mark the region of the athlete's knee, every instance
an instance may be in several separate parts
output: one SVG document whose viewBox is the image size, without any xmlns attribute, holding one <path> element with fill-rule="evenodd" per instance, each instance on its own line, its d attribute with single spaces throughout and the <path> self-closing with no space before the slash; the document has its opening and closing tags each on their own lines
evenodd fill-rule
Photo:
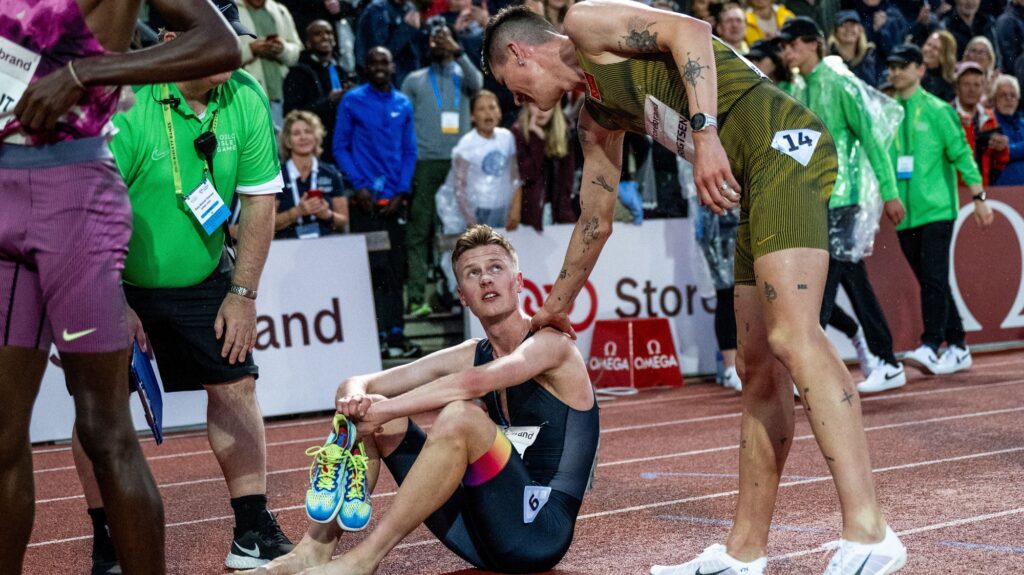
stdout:
<svg viewBox="0 0 1024 575">
<path fill-rule="evenodd" d="M 777 359 L 787 368 L 791 368 L 798 359 L 805 353 L 813 353 L 817 346 L 816 338 L 825 336 L 817 323 L 811 322 L 808 326 L 792 321 L 789 322 L 778 322 L 774 325 L 768 327 L 767 339 L 769 348 L 772 354 Z"/>
<path fill-rule="evenodd" d="M 449 404 L 442 409 L 430 430 L 429 438 L 454 437 L 464 437 L 479 431 L 483 424 L 489 421 L 481 408 L 468 401 L 456 401 Z"/>
<path fill-rule="evenodd" d="M 10 418 L 0 417 L 0 420 L 10 419 L 11 421 L 0 422 L 0 469 L 8 469 L 22 461 L 31 451 L 27 422 L 23 425 L 17 425 L 21 418 Z"/>
<path fill-rule="evenodd" d="M 125 422 L 111 421 L 103 417 L 84 415 L 79 415 L 76 424 L 76 428 L 81 447 L 97 469 L 115 466 L 130 459 L 138 444 L 137 437 L 129 419 Z"/>
</svg>

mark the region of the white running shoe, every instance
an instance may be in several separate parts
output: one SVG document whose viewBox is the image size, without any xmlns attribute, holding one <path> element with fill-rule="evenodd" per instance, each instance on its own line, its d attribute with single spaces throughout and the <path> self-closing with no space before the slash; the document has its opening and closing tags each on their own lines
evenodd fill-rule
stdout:
<svg viewBox="0 0 1024 575">
<path fill-rule="evenodd" d="M 905 565 L 907 557 L 906 549 L 893 530 L 887 526 L 885 537 L 881 542 L 874 544 L 865 544 L 844 540 L 839 540 L 839 546 L 829 563 L 825 571 L 825 575 L 889 575 L 897 572 Z"/>
<path fill-rule="evenodd" d="M 857 384 L 858 391 L 862 394 L 871 394 L 898 388 L 906 385 L 906 376 L 904 367 L 901 363 L 891 364 L 883 361 L 881 365 L 877 367 L 871 373 L 865 380 Z"/>
<path fill-rule="evenodd" d="M 767 557 L 762 557 L 750 563 L 745 563 L 733 558 L 727 553 L 725 545 L 717 544 L 707 548 L 696 558 L 684 564 L 675 566 L 651 566 L 650 575 L 762 575 L 767 565 Z"/>
<path fill-rule="evenodd" d="M 722 385 L 725 387 L 730 388 L 738 392 L 742 392 L 742 383 L 735 366 L 731 366 L 726 368 L 723 375 L 723 381 Z"/>
<path fill-rule="evenodd" d="M 866 341 L 863 328 L 859 328 L 852 341 L 853 345 L 856 351 L 860 368 L 865 377 L 868 377 L 875 368 L 882 365 L 882 360 L 871 352 Z"/>
<path fill-rule="evenodd" d="M 913 366 L 917 367 L 926 373 L 938 375 L 949 373 L 946 366 L 940 359 L 936 351 L 927 345 L 922 344 L 919 348 L 906 353 L 903 358 L 904 362 Z"/>
<path fill-rule="evenodd" d="M 973 362 L 969 347 L 949 346 L 941 356 L 940 361 L 943 365 L 945 369 L 944 373 L 953 373 L 970 368 Z"/>
</svg>

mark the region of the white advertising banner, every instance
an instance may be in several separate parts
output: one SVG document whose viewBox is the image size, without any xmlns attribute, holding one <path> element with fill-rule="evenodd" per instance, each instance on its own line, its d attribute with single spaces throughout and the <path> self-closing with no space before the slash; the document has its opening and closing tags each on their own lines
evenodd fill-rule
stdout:
<svg viewBox="0 0 1024 575">
<path fill-rule="evenodd" d="M 259 289 L 256 362 L 260 369 L 257 392 L 264 416 L 270 416 L 332 409 L 336 385 L 348 376 L 381 370 L 381 365 L 365 238 L 359 235 L 345 235 L 312 240 L 287 240 L 273 242 Z M 33 415 L 30 439 L 35 442 L 69 438 L 74 418 L 73 403 L 67 392 L 62 371 L 51 361 L 46 372 Z M 171 428 L 206 423 L 206 396 L 203 391 L 163 394 L 165 428 Z M 131 405 L 137 429 L 147 429 L 138 399 L 132 396 Z"/>
<path fill-rule="evenodd" d="M 601 319 L 665 317 L 670 323 L 684 375 L 715 373 L 717 345 L 714 329 L 714 313 L 716 301 L 712 284 L 695 239 L 693 219 L 658 219 L 645 221 L 641 226 L 617 222 L 585 289 L 581 291 L 569 316 L 578 335 L 578 346 L 584 357 L 589 359 L 594 322 Z M 525 225 L 507 234 L 517 251 L 524 278 L 524 288 L 521 299 L 526 312 L 531 315 L 539 308 L 562 267 L 564 257 L 574 225 L 547 226 L 541 234 Z M 856 357 L 853 348 L 845 337 L 830 328 L 829 333 L 842 357 Z M 484 337 L 482 325 L 474 318 L 469 321 L 471 337 Z M 845 295 L 840 290 L 839 306 L 850 309 Z"/>
</svg>

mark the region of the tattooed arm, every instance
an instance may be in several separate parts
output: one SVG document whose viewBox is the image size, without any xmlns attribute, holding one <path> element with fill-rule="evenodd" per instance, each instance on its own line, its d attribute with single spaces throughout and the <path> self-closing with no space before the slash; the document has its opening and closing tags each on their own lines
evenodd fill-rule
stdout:
<svg viewBox="0 0 1024 575">
<path fill-rule="evenodd" d="M 710 26 L 704 21 L 680 14 L 651 8 L 630 0 L 588 0 L 570 7 L 564 22 L 564 32 L 582 52 L 598 63 L 607 64 L 642 53 L 670 51 L 685 86 L 690 115 L 700 112 L 716 117 L 718 88 Z M 719 214 L 735 207 L 739 200 L 740 185 L 733 175 L 725 152 L 718 137 L 717 129 L 713 127 L 693 134 L 696 156 L 694 163 L 694 178 L 702 203 Z"/>
<path fill-rule="evenodd" d="M 581 214 L 571 238 L 561 271 L 543 307 L 533 318 L 533 327 L 535 331 L 547 324 L 575 337 L 567 315 L 569 307 L 586 282 L 597 261 L 601 251 L 612 230 L 612 223 L 621 169 L 623 132 L 605 129 L 594 121 L 585 106 L 579 114 L 579 136 L 584 158 L 580 197 Z"/>
</svg>

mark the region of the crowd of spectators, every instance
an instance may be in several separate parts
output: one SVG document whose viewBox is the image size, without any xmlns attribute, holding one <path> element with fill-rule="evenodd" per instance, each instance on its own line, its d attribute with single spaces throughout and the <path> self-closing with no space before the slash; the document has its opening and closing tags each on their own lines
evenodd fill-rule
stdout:
<svg viewBox="0 0 1024 575">
<path fill-rule="evenodd" d="M 440 231 L 434 198 L 452 171 L 455 148 L 504 150 L 475 171 L 498 169 L 498 155 L 511 162 L 508 193 L 488 199 L 488 218 L 499 224 L 525 224 L 540 231 L 548 224 L 573 222 L 578 214 L 579 153 L 574 123 L 583 95 L 567 95 L 563 108 L 545 112 L 533 107 L 518 108 L 509 93 L 480 71 L 483 31 L 490 16 L 516 0 L 236 0 L 242 21 L 257 37 L 243 39 L 243 66 L 266 91 L 277 131 L 286 186 L 277 199 L 276 238 L 310 238 L 345 232 L 387 232 L 390 247 L 370 255 L 384 355 L 415 356 L 420 350 L 403 335 L 403 315 L 424 316 L 452 304 L 451 294 L 438 294 L 434 281 L 444 277 L 434 240 Z M 893 94 L 886 61 L 895 49 L 907 42 L 920 46 L 923 56 L 923 88 L 955 108 L 986 185 L 1024 185 L 1024 148 L 1018 79 L 1024 68 L 1024 0 L 681 0 L 655 0 L 651 6 L 687 13 L 710 22 L 717 36 L 783 86 L 802 81 L 783 60 L 779 32 L 790 18 L 810 17 L 825 35 L 824 54 L 842 62 L 864 84 Z M 622 218 L 639 223 L 643 217 L 686 216 L 684 161 L 642 142 L 634 143 L 624 157 L 624 198 L 636 197 Z M 574 0 L 525 0 L 529 6 L 559 27 Z M 475 114 L 469 104 L 482 89 L 493 93 L 485 102 L 494 112 Z M 468 185 L 459 190 L 468 194 L 493 187 Z M 466 211 L 465 220 L 479 220 L 483 212 Z M 475 124 L 494 119 L 497 130 Z"/>
</svg>

